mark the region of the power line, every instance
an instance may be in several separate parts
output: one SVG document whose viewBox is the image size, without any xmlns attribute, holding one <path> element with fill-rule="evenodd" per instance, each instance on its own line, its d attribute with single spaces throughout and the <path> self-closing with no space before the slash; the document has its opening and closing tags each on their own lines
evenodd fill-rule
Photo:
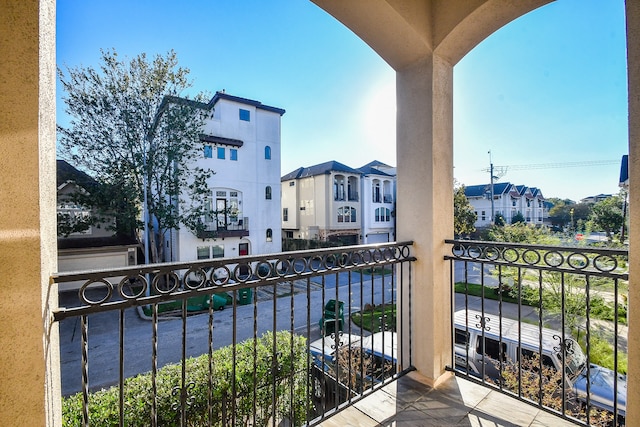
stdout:
<svg viewBox="0 0 640 427">
<path fill-rule="evenodd" d="M 517 165 L 499 166 L 494 166 L 494 169 L 506 172 L 508 170 L 529 170 L 542 169 L 559 168 L 582 167 L 600 166 L 609 165 L 620 164 L 620 160 L 595 160 L 593 161 L 565 162 L 559 163 L 550 163 L 528 164 Z M 489 172 L 489 168 L 486 168 L 482 171 Z"/>
</svg>

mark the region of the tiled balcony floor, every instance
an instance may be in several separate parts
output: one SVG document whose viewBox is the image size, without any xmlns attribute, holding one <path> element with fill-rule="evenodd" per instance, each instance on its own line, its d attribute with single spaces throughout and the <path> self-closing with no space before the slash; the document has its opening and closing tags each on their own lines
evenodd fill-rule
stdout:
<svg viewBox="0 0 640 427">
<path fill-rule="evenodd" d="M 324 427 L 340 427 L 443 426 L 470 426 L 474 427 L 501 426 L 574 426 L 574 424 L 500 393 L 459 378 L 452 377 L 435 389 L 421 383 L 419 375 L 411 373 L 388 385 L 320 424 Z"/>
</svg>

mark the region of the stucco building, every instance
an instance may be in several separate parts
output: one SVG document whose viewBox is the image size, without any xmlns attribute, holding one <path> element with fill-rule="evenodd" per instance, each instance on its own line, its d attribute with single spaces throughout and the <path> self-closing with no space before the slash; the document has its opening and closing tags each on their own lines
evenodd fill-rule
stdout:
<svg viewBox="0 0 640 427">
<path fill-rule="evenodd" d="M 282 199 L 282 227 L 285 237 L 329 241 L 339 241 L 346 244 L 355 244 L 360 243 L 362 216 L 360 199 L 361 172 L 355 169 L 336 161 L 331 161 L 309 167 L 301 167 L 281 177 Z"/>
<path fill-rule="evenodd" d="M 208 181 L 210 194 L 202 200 L 208 212 L 201 219 L 204 229 L 196 233 L 183 226 L 170 234 L 168 245 L 170 252 L 167 260 L 180 261 L 281 252 L 280 205 L 281 117 L 286 111 L 257 101 L 230 95 L 224 92 L 217 92 L 209 102 L 209 109 L 213 113 L 206 119 L 200 140 L 205 145 L 196 166 L 216 172 Z"/>
</svg>

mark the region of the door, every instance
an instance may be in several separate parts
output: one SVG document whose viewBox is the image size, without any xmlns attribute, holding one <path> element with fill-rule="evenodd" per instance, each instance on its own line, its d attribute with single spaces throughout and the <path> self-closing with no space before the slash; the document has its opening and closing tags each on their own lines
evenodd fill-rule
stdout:
<svg viewBox="0 0 640 427">
<path fill-rule="evenodd" d="M 227 214 L 228 216 L 227 203 L 227 199 L 216 199 L 216 206 L 217 228 L 219 230 L 226 230 L 228 222 Z"/>
<path fill-rule="evenodd" d="M 238 247 L 240 256 L 244 256 L 249 255 L 249 244 L 247 243 L 240 243 Z"/>
</svg>

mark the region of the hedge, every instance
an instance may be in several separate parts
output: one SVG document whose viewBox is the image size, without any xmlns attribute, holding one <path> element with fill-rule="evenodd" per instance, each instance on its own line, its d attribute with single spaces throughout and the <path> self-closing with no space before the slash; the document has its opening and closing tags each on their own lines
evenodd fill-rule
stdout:
<svg viewBox="0 0 640 427">
<path fill-rule="evenodd" d="M 212 376 L 208 354 L 186 360 L 186 379 L 188 398 L 186 417 L 188 426 L 209 425 L 210 416 L 212 425 L 231 425 L 234 417 L 237 425 L 271 425 L 273 410 L 278 420 L 286 419 L 297 425 L 304 423 L 309 409 L 309 356 L 306 345 L 306 338 L 285 331 L 276 333 L 277 368 L 273 369 L 272 359 L 274 340 L 273 332 L 269 332 L 255 340 L 255 357 L 253 338 L 236 345 L 235 369 L 236 387 L 235 409 L 233 405 L 233 346 L 228 346 L 214 351 L 211 361 Z M 156 372 L 157 397 L 157 426 L 179 426 L 181 417 L 180 404 L 180 387 L 182 383 L 182 364 L 168 364 Z M 124 426 L 151 426 L 153 393 L 151 373 L 146 373 L 124 380 Z M 109 388 L 90 393 L 88 406 L 90 425 L 103 426 L 119 426 L 119 386 Z M 63 426 L 82 426 L 82 392 L 63 399 Z M 212 384 L 209 388 L 210 377 Z"/>
</svg>

